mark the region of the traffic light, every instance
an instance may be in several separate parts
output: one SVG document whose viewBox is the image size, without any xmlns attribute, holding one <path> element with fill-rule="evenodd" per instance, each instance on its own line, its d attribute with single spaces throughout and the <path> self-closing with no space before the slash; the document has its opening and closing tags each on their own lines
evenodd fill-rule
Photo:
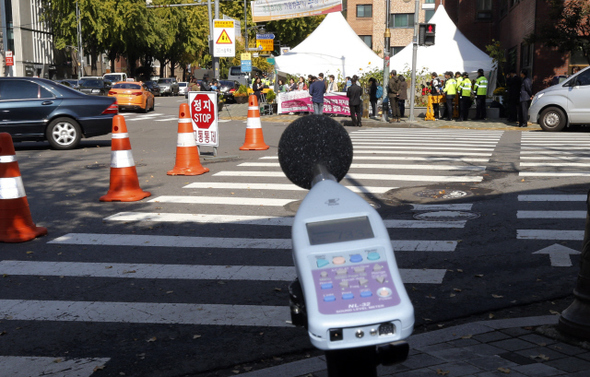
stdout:
<svg viewBox="0 0 590 377">
<path fill-rule="evenodd" d="M 435 29 L 436 25 L 428 23 L 420 23 L 419 26 L 419 39 L 418 44 L 421 46 L 431 46 L 435 44 Z"/>
</svg>

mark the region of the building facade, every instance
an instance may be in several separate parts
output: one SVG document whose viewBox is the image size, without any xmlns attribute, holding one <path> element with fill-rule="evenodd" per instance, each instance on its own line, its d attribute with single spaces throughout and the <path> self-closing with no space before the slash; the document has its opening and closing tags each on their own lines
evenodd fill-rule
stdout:
<svg viewBox="0 0 590 377">
<path fill-rule="evenodd" d="M 548 18 L 548 6 L 546 0 L 419 0 L 419 22 L 427 22 L 434 13 L 438 6 L 443 5 L 449 16 L 463 34 L 475 45 L 483 51 L 495 41 L 499 41 L 507 60 L 506 64 L 502 67 L 504 72 L 514 71 L 518 72 L 523 68 L 528 70 L 536 91 L 548 86 L 553 77 L 571 74 L 573 68 L 587 66 L 587 62 L 579 56 L 559 53 L 556 49 L 548 48 L 540 44 L 535 45 L 526 43 L 526 37 L 537 32 Z M 383 57 L 386 10 L 386 0 L 348 0 L 345 15 L 353 30 L 376 52 Z M 391 32 L 390 49 L 392 56 L 413 41 L 415 0 L 389 0 L 391 5 L 388 17 L 388 26 Z"/>
</svg>

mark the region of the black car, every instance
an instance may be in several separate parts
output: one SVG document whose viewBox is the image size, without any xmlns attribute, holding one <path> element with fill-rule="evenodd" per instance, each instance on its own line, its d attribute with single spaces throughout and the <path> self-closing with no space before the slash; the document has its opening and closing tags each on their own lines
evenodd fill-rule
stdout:
<svg viewBox="0 0 590 377">
<path fill-rule="evenodd" d="M 66 86 L 71 87 L 75 89 L 78 89 L 79 85 L 78 80 L 74 79 L 64 79 L 60 80 L 56 80 L 56 82 Z"/>
<path fill-rule="evenodd" d="M 108 92 L 112 85 L 109 80 L 99 79 L 86 79 L 82 78 L 84 79 L 79 80 L 79 85 L 78 90 L 86 94 L 92 95 L 96 95 L 107 96 Z"/>
<path fill-rule="evenodd" d="M 40 141 L 47 140 L 53 149 L 71 149 L 78 146 L 82 136 L 87 137 L 103 135 L 110 133 L 112 128 L 112 119 L 118 112 L 117 100 L 112 97 L 90 96 L 47 79 L 27 77 L 0 77 L 0 132 L 8 132 L 12 137 L 14 141 Z"/>
<path fill-rule="evenodd" d="M 239 88 L 239 84 L 237 81 L 227 80 L 219 80 L 219 84 L 218 86 L 219 92 L 219 96 L 223 99 L 224 99 L 226 103 L 235 102 L 235 100 L 233 96 L 233 92 Z"/>
<path fill-rule="evenodd" d="M 161 95 L 161 91 L 159 86 L 157 82 L 155 81 L 146 81 L 144 83 L 150 92 L 155 96 L 159 96 Z"/>
</svg>

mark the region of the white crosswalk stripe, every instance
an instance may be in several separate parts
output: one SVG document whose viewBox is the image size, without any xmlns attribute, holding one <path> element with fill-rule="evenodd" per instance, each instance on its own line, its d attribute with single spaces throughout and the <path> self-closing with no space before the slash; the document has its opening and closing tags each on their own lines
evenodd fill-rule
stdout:
<svg viewBox="0 0 590 377">
<path fill-rule="evenodd" d="M 519 176 L 531 178 L 540 177 L 560 178 L 565 177 L 585 177 L 590 176 L 587 167 L 590 160 L 590 135 L 579 134 L 573 136 L 558 134 L 530 134 L 528 133 L 521 136 L 521 143 Z"/>
</svg>

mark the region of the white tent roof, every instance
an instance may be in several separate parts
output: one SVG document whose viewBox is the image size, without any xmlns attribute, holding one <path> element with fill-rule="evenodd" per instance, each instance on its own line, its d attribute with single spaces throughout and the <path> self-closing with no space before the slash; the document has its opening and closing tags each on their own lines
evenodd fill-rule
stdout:
<svg viewBox="0 0 590 377">
<path fill-rule="evenodd" d="M 418 49 L 416 67 L 419 72 L 424 67 L 430 72 L 434 71 L 441 74 L 446 71 L 475 72 L 480 68 L 487 72 L 493 69 L 492 58 L 469 41 L 457 28 L 441 4 L 429 22 L 436 25 L 435 45 L 431 46 L 419 46 Z M 403 70 L 412 66 L 413 43 L 410 43 L 402 50 L 391 58 L 390 63 L 390 69 Z"/>
<path fill-rule="evenodd" d="M 304 75 L 312 74 L 316 75 L 321 72 L 325 75 L 334 74 L 337 78 L 339 73 L 342 77 L 361 74 L 364 72 L 383 68 L 383 59 L 373 52 L 358 36 L 352 29 L 340 12 L 335 12 L 327 15 L 320 25 L 302 42 L 287 53 L 275 58 L 277 70 L 286 73 Z"/>
</svg>

